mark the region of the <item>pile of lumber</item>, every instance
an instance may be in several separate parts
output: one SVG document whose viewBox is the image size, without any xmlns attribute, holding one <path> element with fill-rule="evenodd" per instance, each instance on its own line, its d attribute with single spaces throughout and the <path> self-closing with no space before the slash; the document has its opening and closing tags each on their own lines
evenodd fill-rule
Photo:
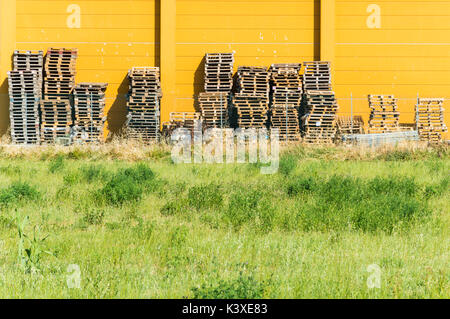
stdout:
<svg viewBox="0 0 450 319">
<path fill-rule="evenodd" d="M 369 121 L 369 133 L 386 133 L 395 132 L 400 130 L 399 123 L 399 118 L 400 114 L 397 109 L 397 99 L 392 95 L 368 95 L 369 102 L 369 106 L 371 110 Z"/>
<path fill-rule="evenodd" d="M 341 135 L 359 134 L 363 134 L 364 132 L 364 122 L 362 118 L 362 116 L 353 116 L 353 118 L 350 116 L 338 116 L 337 121 L 337 126 L 338 134 Z"/>
<path fill-rule="evenodd" d="M 333 143 L 336 137 L 337 129 L 336 122 L 337 118 L 336 114 L 338 109 L 338 105 L 333 91 L 308 90 L 304 96 L 305 112 L 306 114 L 302 117 L 302 121 L 304 134 L 304 141 L 308 143 Z"/>
<path fill-rule="evenodd" d="M 44 100 L 40 102 L 41 116 L 41 143 L 46 144 L 54 144 L 58 138 L 66 138 L 70 136 L 71 131 L 71 127 L 73 123 L 72 118 L 71 106 L 69 100 L 63 100 L 59 101 L 55 100 Z"/>
<path fill-rule="evenodd" d="M 233 84 L 234 53 L 211 53 L 205 55 L 205 84 L 204 86 L 205 92 L 200 93 L 198 98 L 200 110 L 204 124 L 206 128 L 222 128 L 228 126 L 228 103 L 229 97 Z"/>
<path fill-rule="evenodd" d="M 434 144 L 439 143 L 442 139 L 442 133 L 447 132 L 447 128 L 445 124 L 444 117 L 444 110 L 443 106 L 444 100 L 443 98 L 420 98 L 416 106 L 416 123 L 418 130 L 420 139 Z"/>
<path fill-rule="evenodd" d="M 98 143 L 104 141 L 104 128 L 106 120 L 105 108 L 106 104 L 105 94 L 108 84 L 104 83 L 80 83 L 75 86 L 73 91 L 74 99 L 74 130 L 75 134 L 74 141 L 78 143 Z"/>
<path fill-rule="evenodd" d="M 303 78 L 303 88 L 306 92 L 306 90 L 322 90 L 320 91 L 328 90 L 332 90 L 331 85 L 331 75 L 330 62 L 320 61 L 314 61 L 312 62 L 304 62 L 305 68 Z"/>
<path fill-rule="evenodd" d="M 269 80 L 270 76 L 268 71 L 263 67 L 247 67 L 239 67 L 236 76 L 236 92 L 233 98 L 233 104 L 232 115 L 233 125 L 242 128 L 261 128 L 266 127 L 268 119 L 269 95 Z"/>
<path fill-rule="evenodd" d="M 75 84 L 76 68 L 76 62 L 78 54 L 78 49 L 67 49 L 49 48 L 46 55 L 45 64 L 44 95 L 45 100 L 66 100 L 70 99 L 70 95 Z"/>
<path fill-rule="evenodd" d="M 42 84 L 39 72 L 36 70 L 16 70 L 8 72 L 8 76 L 10 107 L 9 105 L 10 114 L 11 132 L 12 142 L 16 144 L 38 144 L 40 140 L 40 130 L 39 107 L 42 91 Z"/>
<path fill-rule="evenodd" d="M 162 97 L 162 93 L 160 79 L 160 71 L 158 67 L 134 67 L 129 70 L 128 76 L 130 84 L 127 105 L 128 110 L 127 131 L 128 138 L 139 139 L 147 142 L 152 141 L 157 141 L 160 137 L 160 101 Z"/>
<path fill-rule="evenodd" d="M 272 94 L 271 109 L 271 127 L 279 129 L 281 140 L 290 141 L 297 141 L 300 139 L 299 120 L 299 110 L 302 98 L 302 78 L 300 74 L 301 64 L 272 64 L 269 70 L 271 81 Z"/>
</svg>

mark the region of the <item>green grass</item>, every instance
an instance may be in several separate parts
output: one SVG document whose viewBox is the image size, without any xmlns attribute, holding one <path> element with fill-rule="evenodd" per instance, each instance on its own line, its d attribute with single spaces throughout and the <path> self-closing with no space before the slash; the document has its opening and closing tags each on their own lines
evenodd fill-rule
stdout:
<svg viewBox="0 0 450 319">
<path fill-rule="evenodd" d="M 136 162 L 78 153 L 34 158 L 7 158 L 0 155 L 0 298 L 395 298 L 450 298 L 449 253 L 450 249 L 449 186 L 450 159 L 446 150 L 407 153 L 400 149 L 367 158 L 344 156 L 336 148 L 311 150 L 299 147 L 283 155 L 278 175 L 261 175 L 258 166 L 245 164 L 219 165 L 175 165 L 170 162 L 169 154 L 160 149 L 150 152 L 149 159 Z M 381 270 L 381 288 L 369 289 L 367 266 L 377 264 Z M 68 288 L 67 281 L 71 274 L 68 266 L 79 265 L 81 273 L 81 289 Z M 18 229 L 21 224 L 21 233 L 31 239 L 29 243 L 20 238 Z"/>
</svg>

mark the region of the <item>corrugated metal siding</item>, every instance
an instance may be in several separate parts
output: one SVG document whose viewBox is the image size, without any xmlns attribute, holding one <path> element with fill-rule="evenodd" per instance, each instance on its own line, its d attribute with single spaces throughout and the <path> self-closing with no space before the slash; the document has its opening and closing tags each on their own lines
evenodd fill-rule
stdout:
<svg viewBox="0 0 450 319">
<path fill-rule="evenodd" d="M 335 72 L 334 88 L 337 93 L 342 113 L 350 113 L 350 93 L 354 94 L 354 113 L 363 115 L 366 121 L 369 113 L 367 94 L 395 94 L 400 100 L 401 122 L 414 122 L 415 96 L 450 98 L 450 1 L 388 1 L 384 0 L 366 1 L 352 1 L 336 0 L 336 40 L 334 68 Z M 248 0 L 244 1 L 234 0 L 176 0 L 176 103 L 162 106 L 162 116 L 167 119 L 171 111 L 193 111 L 195 96 L 203 90 L 203 55 L 208 52 L 236 51 L 236 65 L 268 65 L 278 62 L 300 62 L 319 58 L 320 40 L 320 0 Z M 16 49 L 46 50 L 50 46 L 79 48 L 77 82 L 88 81 L 108 82 L 109 129 L 117 131 L 126 119 L 125 96 L 128 89 L 126 74 L 129 67 L 143 65 L 159 65 L 159 33 L 160 16 L 159 0 L 15 0 L 17 4 Z M 381 10 L 381 29 L 368 29 L 366 22 L 368 17 L 367 6 L 377 4 Z M 81 29 L 69 29 L 66 22 L 69 15 L 67 8 L 71 3 L 81 7 Z M 447 125 L 450 126 L 450 104 L 445 102 Z M 2 114 L 7 114 L 7 106 L 2 105 Z M 2 116 L 2 124 L 6 124 L 7 116 Z M 7 93 L 4 85 L 0 93 Z"/>
<path fill-rule="evenodd" d="M 423 97 L 439 97 L 450 98 L 450 1 L 387 1 L 383 0 L 367 1 L 350 1 L 336 0 L 336 26 L 335 89 L 339 98 L 341 112 L 350 113 L 350 94 L 353 93 L 353 104 L 356 114 L 362 114 L 367 123 L 369 113 L 367 94 L 393 94 L 400 99 L 399 104 L 401 115 L 400 122 L 414 122 L 414 110 L 417 94 Z M 371 28 L 367 27 L 367 19 L 371 13 L 366 11 L 370 4 L 377 4 L 381 10 L 381 28 Z M 450 99 L 445 104 L 447 125 L 450 125 Z"/>
<path fill-rule="evenodd" d="M 107 92 L 108 126 L 110 130 L 115 131 L 119 129 L 125 120 L 126 112 L 126 102 L 125 95 L 128 91 L 127 70 L 133 66 L 153 66 L 159 64 L 159 49 L 158 45 L 159 23 L 159 1 L 151 0 L 78 0 L 71 1 L 51 0 L 17 0 L 17 32 L 16 45 L 18 49 L 46 50 L 49 46 L 79 48 L 79 57 L 77 63 L 77 82 L 108 82 L 109 86 Z M 81 9 L 81 28 L 77 29 L 68 27 L 66 21 L 70 14 L 66 10 L 70 4 L 77 4 Z"/>
<path fill-rule="evenodd" d="M 188 0 L 177 0 L 176 57 L 177 98 L 176 106 L 168 111 L 165 106 L 164 112 L 169 112 L 175 109 L 179 111 L 194 111 L 194 99 L 203 89 L 203 68 L 202 59 L 206 52 L 236 52 L 236 60 L 235 67 L 242 65 L 257 65 L 268 66 L 273 63 L 288 62 L 299 62 L 318 58 L 319 51 L 320 1 L 316 0 L 302 1 L 293 0 L 289 1 L 250 0 L 244 1 L 230 0 L 224 1 Z"/>
</svg>

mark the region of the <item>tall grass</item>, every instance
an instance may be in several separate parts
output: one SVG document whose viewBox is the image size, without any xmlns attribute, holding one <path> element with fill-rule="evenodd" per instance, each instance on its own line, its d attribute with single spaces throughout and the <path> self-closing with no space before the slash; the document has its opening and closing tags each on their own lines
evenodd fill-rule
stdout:
<svg viewBox="0 0 450 319">
<path fill-rule="evenodd" d="M 249 165 L 174 165 L 169 163 L 163 150 L 152 147 L 130 149 L 131 156 L 115 145 L 96 150 L 46 148 L 45 155 L 23 150 L 23 155 L 12 155 L 4 149 L 0 154 L 0 204 L 0 297 L 11 298 L 264 298 L 448 298 L 450 289 L 448 269 L 449 226 L 449 157 L 440 149 L 412 149 L 412 156 L 364 153 L 358 150 L 293 147 L 281 159 L 283 168 L 279 174 L 265 176 Z M 35 228 L 41 230 L 35 240 L 37 273 L 17 265 L 31 245 L 24 237 L 21 251 L 16 222 L 29 215 L 29 221 L 21 231 L 31 239 Z M 381 289 L 367 288 L 367 266 L 377 264 L 381 270 Z M 67 287 L 68 265 L 79 265 L 81 273 L 81 289 Z"/>
</svg>

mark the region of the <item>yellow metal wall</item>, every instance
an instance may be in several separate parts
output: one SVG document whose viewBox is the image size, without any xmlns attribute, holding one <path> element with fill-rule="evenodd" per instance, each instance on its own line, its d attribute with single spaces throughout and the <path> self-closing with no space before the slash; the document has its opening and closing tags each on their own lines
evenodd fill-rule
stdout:
<svg viewBox="0 0 450 319">
<path fill-rule="evenodd" d="M 422 97 L 441 97 L 450 99 L 450 1 L 387 1 L 383 0 L 361 1 L 350 1 L 336 0 L 335 63 L 335 90 L 338 96 L 341 112 L 350 113 L 350 93 L 354 96 L 353 104 L 356 114 L 363 114 L 366 124 L 369 113 L 367 94 L 393 94 L 399 98 L 400 123 L 414 122 L 414 107 L 418 93 Z M 380 10 L 380 28 L 368 28 L 375 26 L 371 23 L 367 24 L 367 20 L 373 11 L 367 12 L 369 5 L 377 4 Z M 444 103 L 447 126 L 450 126 L 450 100 Z"/>
<path fill-rule="evenodd" d="M 204 72 L 203 57 L 208 52 L 235 52 L 235 68 L 240 65 L 255 65 L 268 66 L 273 63 L 292 62 L 300 62 L 317 58 L 319 53 L 319 24 L 320 2 L 316 0 L 302 1 L 248 0 L 244 1 L 232 0 L 215 1 L 195 0 L 177 0 L 176 8 L 176 103 L 173 107 L 165 105 L 163 115 L 167 119 L 169 111 L 194 111 L 194 97 L 203 90 L 203 76 Z"/>
<path fill-rule="evenodd" d="M 69 1 L 59 0 L 17 0 L 16 39 L 16 49 L 39 50 L 45 50 L 49 47 L 79 48 L 79 57 L 77 63 L 77 82 L 108 82 L 109 86 L 107 92 L 108 128 L 113 131 L 117 131 L 122 125 L 125 120 L 126 112 L 126 102 L 125 95 L 128 91 L 127 70 L 133 66 L 153 66 L 159 64 L 159 1 L 151 0 L 73 0 Z M 67 12 L 68 8 L 72 3 L 78 5 L 81 11 L 81 23 L 80 28 L 69 28 L 72 24 L 66 22 L 73 11 Z"/>
<path fill-rule="evenodd" d="M 109 130 L 118 131 L 125 119 L 125 95 L 128 89 L 126 77 L 127 71 L 132 66 L 161 66 L 165 99 L 162 106 L 162 121 L 167 121 L 171 111 L 193 111 L 197 94 L 203 90 L 203 57 L 206 52 L 236 51 L 236 65 L 268 65 L 278 62 L 299 62 L 323 58 L 333 62 L 335 90 L 338 96 L 342 114 L 350 114 L 350 94 L 353 94 L 354 113 L 363 115 L 366 122 L 369 114 L 367 94 L 395 94 L 400 100 L 401 122 L 414 122 L 414 103 L 418 94 L 423 97 L 442 97 L 450 99 L 450 0 L 432 1 L 399 0 L 395 1 L 377 0 L 370 1 L 318 0 L 72 0 L 0 0 L 0 133 L 4 133 L 9 123 L 7 97 L 6 73 L 11 67 L 11 53 L 15 49 L 45 50 L 49 47 L 75 47 L 79 49 L 77 81 L 108 82 Z M 367 22 L 369 16 L 368 7 L 375 4 L 380 8 L 381 28 L 370 28 Z M 81 11 L 81 28 L 70 28 L 66 20 L 73 13 L 68 11 L 69 5 L 77 5 Z M 450 101 L 445 101 L 447 125 L 450 126 Z"/>
</svg>

